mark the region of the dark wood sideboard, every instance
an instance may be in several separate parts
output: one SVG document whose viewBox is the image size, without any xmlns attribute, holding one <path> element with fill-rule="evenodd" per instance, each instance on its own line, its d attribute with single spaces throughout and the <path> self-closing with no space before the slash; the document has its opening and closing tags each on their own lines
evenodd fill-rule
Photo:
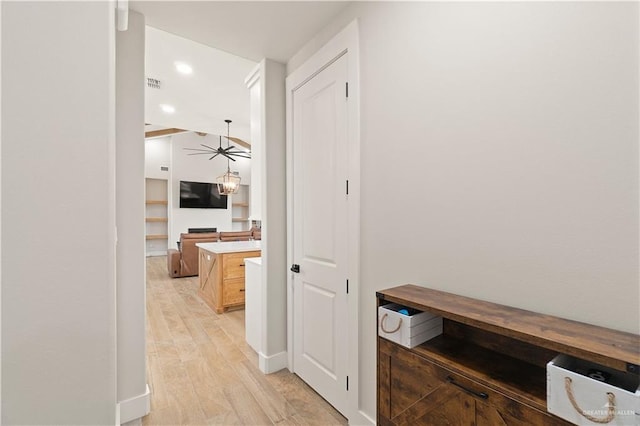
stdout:
<svg viewBox="0 0 640 426">
<path fill-rule="evenodd" d="M 404 285 L 377 292 L 378 306 L 390 303 L 396 303 L 423 311 L 427 311 L 443 317 L 443 333 L 411 350 L 378 336 L 377 425 L 469 425 L 486 426 L 509 425 L 568 425 L 565 421 L 548 413 L 546 405 L 546 364 L 558 354 L 566 354 L 612 368 L 637 374 L 640 363 L 640 336 L 560 318 L 487 302 L 413 285 Z"/>
</svg>

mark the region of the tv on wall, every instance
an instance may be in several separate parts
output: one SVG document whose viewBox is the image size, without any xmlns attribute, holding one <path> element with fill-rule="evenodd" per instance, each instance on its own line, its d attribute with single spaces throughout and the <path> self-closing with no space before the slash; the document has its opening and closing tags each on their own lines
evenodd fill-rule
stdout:
<svg viewBox="0 0 640 426">
<path fill-rule="evenodd" d="M 223 195 L 219 194 L 216 184 L 208 183 L 184 181 L 180 181 L 180 208 L 194 208 L 217 209 L 227 209 L 227 195 Z"/>
</svg>

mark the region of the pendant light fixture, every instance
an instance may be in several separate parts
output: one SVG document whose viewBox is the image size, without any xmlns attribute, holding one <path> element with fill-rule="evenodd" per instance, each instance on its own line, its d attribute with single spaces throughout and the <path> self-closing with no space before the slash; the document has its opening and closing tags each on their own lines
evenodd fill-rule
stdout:
<svg viewBox="0 0 640 426">
<path fill-rule="evenodd" d="M 237 172 L 231 172 L 230 167 L 230 156 L 226 155 L 227 159 L 227 172 L 222 175 L 217 177 L 216 181 L 218 188 L 218 192 L 222 195 L 228 195 L 233 194 L 238 192 L 240 184 L 241 179 Z M 224 120 L 227 124 L 227 146 L 226 152 L 228 153 L 230 149 L 229 140 L 229 126 L 232 121 L 228 119 Z"/>
</svg>

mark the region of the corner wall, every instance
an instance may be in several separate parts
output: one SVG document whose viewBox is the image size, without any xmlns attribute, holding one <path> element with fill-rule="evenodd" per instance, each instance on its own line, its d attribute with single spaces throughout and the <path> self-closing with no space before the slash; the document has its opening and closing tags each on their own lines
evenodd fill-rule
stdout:
<svg viewBox="0 0 640 426">
<path fill-rule="evenodd" d="M 261 212 L 263 239 L 262 262 L 262 284 L 266 288 L 262 302 L 263 310 L 263 341 L 261 346 L 264 352 L 259 354 L 261 370 L 267 372 L 273 372 L 285 367 L 287 360 L 287 262 L 286 243 L 287 239 L 286 184 L 286 146 L 285 65 L 269 59 L 263 59 L 260 64 L 261 69 L 260 84 L 260 103 L 262 112 L 260 134 L 263 135 L 260 168 L 262 175 L 258 179 L 258 183 L 261 187 L 262 201 Z"/>
<path fill-rule="evenodd" d="M 124 423 L 146 415 L 149 409 L 150 397 L 146 383 L 146 335 L 145 331 L 146 297 L 145 239 L 144 214 L 145 183 L 142 165 L 145 159 L 144 127 L 144 77 L 145 23 L 141 14 L 129 10 L 127 31 L 117 31 L 116 47 L 116 221 L 118 236 L 116 253 L 117 269 L 117 394 L 120 410 L 120 422 Z"/>
<path fill-rule="evenodd" d="M 375 290 L 410 283 L 635 333 L 640 331 L 638 168 L 638 59 L 639 37 L 638 3 L 486 3 L 356 2 L 287 63 L 289 74 L 352 19 L 359 19 L 361 87 L 361 192 L 360 407 L 366 415 L 375 419 Z"/>
<path fill-rule="evenodd" d="M 1 2 L 2 14 L 2 160 L 2 260 L 2 424 L 114 424 L 116 420 L 115 148 L 115 33 L 113 4 L 109 2 Z"/>
</svg>

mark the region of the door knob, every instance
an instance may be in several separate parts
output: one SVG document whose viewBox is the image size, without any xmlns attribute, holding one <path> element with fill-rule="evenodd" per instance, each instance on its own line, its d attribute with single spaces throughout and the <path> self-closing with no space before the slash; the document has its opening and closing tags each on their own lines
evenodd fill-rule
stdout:
<svg viewBox="0 0 640 426">
<path fill-rule="evenodd" d="M 300 271 L 300 266 L 297 264 L 293 264 L 290 269 L 291 271 L 295 273 L 299 273 Z"/>
</svg>

